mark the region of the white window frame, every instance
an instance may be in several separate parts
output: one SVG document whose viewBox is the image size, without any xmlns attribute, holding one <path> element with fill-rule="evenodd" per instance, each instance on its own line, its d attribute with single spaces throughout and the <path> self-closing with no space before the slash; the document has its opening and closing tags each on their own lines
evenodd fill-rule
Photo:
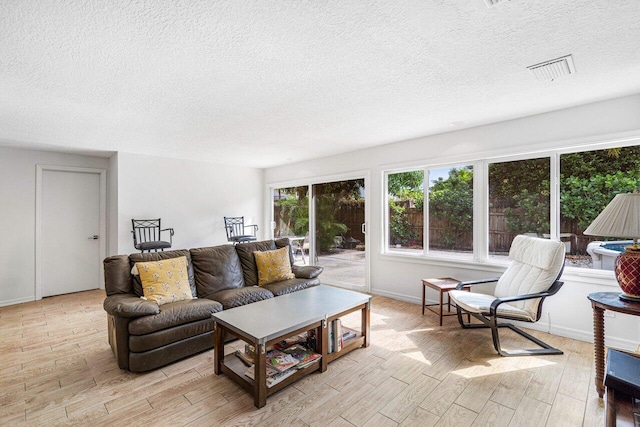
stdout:
<svg viewBox="0 0 640 427">
<path fill-rule="evenodd" d="M 382 171 L 383 203 L 381 255 L 399 260 L 445 266 L 454 266 L 460 268 L 482 266 L 500 271 L 508 262 L 488 257 L 488 205 L 489 201 L 488 186 L 488 165 L 492 163 L 549 157 L 550 161 L 550 239 L 559 240 L 560 210 L 560 156 L 564 154 L 640 145 L 640 135 L 636 134 L 630 135 L 614 135 L 610 137 L 601 137 L 597 140 L 588 140 L 553 143 L 547 143 L 545 149 L 523 153 L 516 153 L 508 155 L 494 156 L 473 160 L 452 161 L 445 164 L 430 164 L 426 163 L 396 168 L 387 167 Z M 428 180 L 428 170 L 452 167 L 458 167 L 462 165 L 473 165 L 474 177 L 473 260 L 445 258 L 428 253 L 428 185 L 424 193 L 425 227 L 423 250 L 418 253 L 408 253 L 389 249 L 388 174 L 419 170 L 423 170 Z M 597 270 L 574 267 L 565 267 L 565 275 L 571 276 L 574 281 L 588 283 L 607 283 L 613 276 L 613 272 L 605 270 Z"/>
<path fill-rule="evenodd" d="M 418 258 L 442 260 L 450 260 L 453 252 L 445 254 L 442 251 L 432 252 L 429 243 L 429 196 L 430 188 L 429 183 L 430 171 L 444 169 L 448 169 L 464 167 L 471 167 L 474 172 L 473 193 L 473 205 L 474 205 L 472 222 L 473 226 L 473 253 L 468 255 L 461 252 L 454 259 L 460 262 L 476 261 L 476 252 L 477 238 L 476 234 L 478 215 L 477 209 L 478 201 L 476 173 L 477 168 L 483 164 L 480 160 L 474 162 L 459 162 L 443 164 L 439 164 L 423 165 L 384 170 L 382 175 L 383 189 L 383 231 L 381 234 L 383 241 L 381 242 L 382 254 L 394 255 L 411 258 Z M 398 250 L 389 246 L 390 236 L 389 195 L 388 186 L 389 175 L 414 171 L 422 171 L 424 175 L 423 188 L 423 246 L 422 250 L 416 250 L 409 252 Z"/>
</svg>

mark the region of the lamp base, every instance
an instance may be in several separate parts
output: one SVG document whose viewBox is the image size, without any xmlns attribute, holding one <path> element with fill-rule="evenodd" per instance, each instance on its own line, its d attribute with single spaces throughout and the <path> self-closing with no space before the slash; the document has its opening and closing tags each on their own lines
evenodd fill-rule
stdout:
<svg viewBox="0 0 640 427">
<path fill-rule="evenodd" d="M 619 296 L 620 299 L 624 301 L 638 303 L 640 303 L 640 297 L 627 295 L 623 293 L 622 292 Z"/>
<path fill-rule="evenodd" d="M 640 251 L 634 250 L 625 250 L 615 260 L 614 268 L 615 276 L 622 291 L 620 298 L 627 301 L 640 302 Z"/>
</svg>

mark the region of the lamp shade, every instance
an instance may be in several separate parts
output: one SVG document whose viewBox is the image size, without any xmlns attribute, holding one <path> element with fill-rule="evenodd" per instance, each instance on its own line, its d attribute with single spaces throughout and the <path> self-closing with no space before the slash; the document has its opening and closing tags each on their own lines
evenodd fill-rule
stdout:
<svg viewBox="0 0 640 427">
<path fill-rule="evenodd" d="M 637 243 L 640 232 L 640 194 L 635 193 L 617 194 L 614 198 L 597 217 L 589 227 L 584 231 L 584 235 L 589 235 L 633 239 L 633 245 L 625 247 L 625 251 L 616 258 L 614 266 L 615 275 L 619 285 L 623 292 L 620 296 L 621 299 L 631 301 L 640 301 L 640 247 Z"/>
<path fill-rule="evenodd" d="M 634 239 L 640 238 L 640 194 L 634 193 L 618 194 L 614 198 L 596 218 L 583 234 L 587 235 Z"/>
</svg>

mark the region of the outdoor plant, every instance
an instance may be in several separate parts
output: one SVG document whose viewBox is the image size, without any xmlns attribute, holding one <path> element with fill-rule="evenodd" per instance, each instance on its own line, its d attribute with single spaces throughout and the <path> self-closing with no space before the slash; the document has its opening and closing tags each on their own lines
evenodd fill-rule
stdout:
<svg viewBox="0 0 640 427">
<path fill-rule="evenodd" d="M 561 198 L 562 217 L 576 220 L 579 230 L 585 230 L 596 217 L 617 194 L 633 192 L 640 184 L 640 171 L 636 170 L 625 172 L 619 171 L 615 173 L 581 178 L 572 176 L 563 179 L 563 185 L 560 198 Z"/>
<path fill-rule="evenodd" d="M 389 206 L 390 208 L 390 243 L 394 245 L 398 244 L 402 245 L 406 245 L 417 236 L 411 229 L 411 224 L 407 217 L 405 206 L 391 202 Z"/>
<path fill-rule="evenodd" d="M 292 194 L 286 197 L 286 198 L 276 201 L 276 205 L 280 207 L 279 227 L 282 233 L 299 236 L 304 236 L 308 233 L 309 227 L 308 202 L 308 198 L 306 195 L 300 199 L 296 195 Z"/>
<path fill-rule="evenodd" d="M 389 207 L 389 243 L 393 245 L 409 245 L 411 241 L 418 237 L 418 233 L 413 230 L 406 211 L 407 205 L 414 206 L 417 211 L 421 212 L 424 204 L 423 187 L 424 175 L 423 171 L 409 171 L 391 174 L 388 177 Z"/>
<path fill-rule="evenodd" d="M 346 225 L 335 220 L 336 214 L 339 208 L 339 203 L 336 203 L 332 195 L 324 194 L 316 197 L 316 242 L 319 253 L 327 253 L 334 245 L 334 237 L 343 235 L 348 229 Z"/>
<path fill-rule="evenodd" d="M 473 170 L 468 167 L 450 169 L 448 179 L 439 178 L 435 181 L 429 192 L 429 213 L 432 218 L 440 218 L 447 224 L 443 232 L 443 236 L 438 244 L 447 249 L 473 249 L 460 247 L 462 237 L 472 229 L 473 209 Z"/>
<path fill-rule="evenodd" d="M 549 232 L 549 185 L 547 180 L 541 187 L 545 189 L 537 193 L 533 193 L 526 189 L 522 189 L 519 194 L 513 196 L 515 207 L 509 207 L 505 208 L 505 214 L 507 229 L 510 232 L 516 234 L 524 232 L 529 233 L 534 233 L 539 236 Z"/>
<path fill-rule="evenodd" d="M 325 184 L 316 187 L 315 204 L 316 220 L 315 224 L 316 234 L 316 248 L 319 253 L 328 253 L 335 245 L 335 236 L 343 236 L 348 230 L 348 226 L 336 219 L 340 208 L 345 207 L 349 209 L 362 209 L 363 203 L 361 195 L 361 189 L 364 184 L 363 180 L 351 180 Z M 306 236 L 309 231 L 309 199 L 307 185 L 298 187 L 284 188 L 278 190 L 279 198 L 275 203 L 277 216 L 276 220 L 281 235 L 287 235 Z"/>
</svg>

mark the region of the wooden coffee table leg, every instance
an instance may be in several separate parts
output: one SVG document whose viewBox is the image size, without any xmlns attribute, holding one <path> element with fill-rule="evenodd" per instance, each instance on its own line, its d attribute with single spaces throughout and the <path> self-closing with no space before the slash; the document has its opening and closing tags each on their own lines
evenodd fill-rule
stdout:
<svg viewBox="0 0 640 427">
<path fill-rule="evenodd" d="M 256 362 L 254 366 L 255 371 L 254 380 L 254 404 L 258 409 L 266 405 L 267 392 L 266 379 L 266 349 L 264 344 L 255 343 L 256 355 Z"/>
<path fill-rule="evenodd" d="M 440 326 L 444 325 L 443 324 L 443 293 L 442 289 L 440 289 L 439 294 L 439 316 Z"/>
<path fill-rule="evenodd" d="M 362 334 L 364 338 L 364 342 L 363 347 L 368 347 L 370 344 L 370 302 L 367 302 L 362 310 L 362 317 L 361 326 Z"/>
<path fill-rule="evenodd" d="M 425 311 L 425 298 L 426 300 L 425 289 L 426 287 L 423 282 L 422 287 L 422 315 L 424 315 Z"/>
<path fill-rule="evenodd" d="M 324 356 L 320 359 L 320 372 L 326 372 L 328 365 L 328 361 L 326 357 L 325 357 L 328 352 L 329 346 L 329 332 L 328 330 L 329 326 L 328 322 L 325 318 L 322 322 L 322 326 L 320 327 L 316 338 L 318 346 L 317 351 Z"/>
<path fill-rule="evenodd" d="M 222 372 L 221 367 L 223 362 L 224 356 L 224 332 L 223 328 L 216 324 L 214 326 L 214 373 L 219 376 Z"/>
<path fill-rule="evenodd" d="M 604 354 L 604 309 L 594 306 L 593 309 L 594 344 L 595 362 L 596 373 L 595 374 L 595 383 L 598 394 L 601 399 L 604 395 L 604 382 L 603 384 L 605 367 Z"/>
</svg>

